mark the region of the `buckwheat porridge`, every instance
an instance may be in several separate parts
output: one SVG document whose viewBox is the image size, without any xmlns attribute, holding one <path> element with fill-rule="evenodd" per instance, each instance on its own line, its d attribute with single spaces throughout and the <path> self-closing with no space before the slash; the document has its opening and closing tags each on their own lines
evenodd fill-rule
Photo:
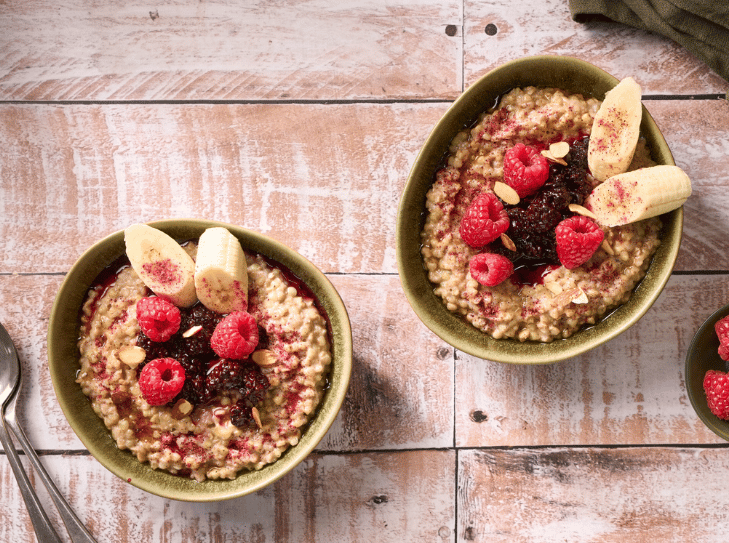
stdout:
<svg viewBox="0 0 729 543">
<path fill-rule="evenodd" d="M 629 298 L 634 287 L 644 276 L 659 242 L 661 223 L 657 217 L 611 228 L 595 224 L 582 204 L 597 184 L 587 169 L 587 147 L 593 121 L 602 102 L 558 90 L 529 87 L 510 91 L 502 97 L 496 108 L 482 115 L 475 127 L 461 131 L 452 141 L 446 164 L 438 171 L 426 199 L 427 214 L 421 237 L 424 262 L 436 294 L 443 299 L 446 307 L 492 337 L 545 342 L 569 337 L 582 327 L 594 323 Z M 523 163 L 531 163 L 544 172 L 543 185 L 536 189 L 511 182 L 515 155 Z M 638 142 L 629 171 L 653 165 L 643 139 Z M 573 231 L 586 232 L 589 248 L 572 246 L 565 250 Z M 498 274 L 503 267 L 501 278 L 482 278 L 482 270 Z M 515 187 L 517 191 L 503 191 L 505 185 Z M 564 147 L 560 153 L 551 150 Z"/>
<path fill-rule="evenodd" d="M 120 449 L 129 449 L 142 463 L 197 480 L 234 478 L 240 470 L 259 469 L 277 460 L 286 449 L 297 444 L 303 427 L 313 415 L 324 393 L 331 357 L 326 321 L 309 292 L 286 272 L 259 255 L 246 253 L 242 261 L 243 285 L 247 280 L 247 307 L 225 315 L 211 310 L 198 301 L 187 307 L 176 307 L 163 296 L 155 296 L 127 260 L 92 287 L 81 311 L 80 358 L 81 369 L 77 379 L 97 414 L 102 418 Z M 195 242 L 184 244 L 185 251 L 194 262 L 198 249 Z"/>
</svg>

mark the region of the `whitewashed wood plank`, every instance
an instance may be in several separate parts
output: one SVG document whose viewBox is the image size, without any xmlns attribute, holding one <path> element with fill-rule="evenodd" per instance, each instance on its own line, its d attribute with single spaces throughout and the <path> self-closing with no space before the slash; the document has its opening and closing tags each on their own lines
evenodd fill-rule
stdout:
<svg viewBox="0 0 729 543">
<path fill-rule="evenodd" d="M 729 495 L 725 490 L 725 482 L 729 472 L 727 449 L 655 448 L 588 449 L 495 450 L 488 451 L 468 450 L 459 452 L 458 481 L 458 541 L 472 543 L 550 543 L 556 541 L 567 543 L 605 543 L 609 542 L 642 543 L 647 541 L 723 543 L 726 539 L 725 527 L 729 516 Z"/>
<path fill-rule="evenodd" d="M 537 2 L 498 0 L 487 2 L 465 0 L 464 5 L 465 18 L 464 37 L 464 78 L 466 88 L 488 71 L 510 60 L 539 54 L 572 56 L 588 61 L 619 78 L 633 76 L 640 82 L 645 93 L 672 94 L 721 93 L 729 91 L 729 84 L 702 62 L 672 41 L 659 35 L 612 22 L 577 23 L 571 20 L 568 2 L 561 0 L 544 0 Z"/>
<path fill-rule="evenodd" d="M 725 443 L 703 425 L 691 406 L 685 387 L 684 363 L 688 347 L 695 332 L 705 319 L 729 300 L 729 286 L 724 276 L 673 276 L 659 299 L 640 321 L 620 336 L 586 354 L 552 365 L 528 366 L 507 365 L 479 359 L 457 352 L 456 379 L 456 444 L 461 447 L 494 446 L 548 445 Z"/>
<path fill-rule="evenodd" d="M 129 543 L 141 541 L 159 541 L 167 543 L 226 543 L 290 541 L 310 542 L 331 541 L 354 542 L 377 541 L 398 543 L 402 541 L 455 541 L 455 451 L 421 451 L 412 452 L 335 455 L 312 454 L 290 473 L 273 485 L 253 494 L 228 501 L 209 503 L 192 503 L 163 499 L 140 490 L 115 477 L 89 456 L 44 456 L 42 461 L 61 491 L 98 541 Z M 7 520 L 0 525 L 0 541 L 33 541 L 32 528 L 6 458 L 0 454 L 0 516 Z"/>
<path fill-rule="evenodd" d="M 676 265 L 678 270 L 729 270 L 729 254 L 726 234 L 729 230 L 729 205 L 726 201 L 729 182 L 729 100 L 695 101 L 648 100 L 644 103 L 661 129 L 674 157 L 676 164 L 686 171 L 692 181 L 693 193 L 684 206 L 684 232 L 681 249 Z"/>
<path fill-rule="evenodd" d="M 0 272 L 63 272 L 93 242 L 134 222 L 173 217 L 197 217 L 231 222 L 265 233 L 296 249 L 327 272 L 397 272 L 394 241 L 397 207 L 409 170 L 428 134 L 447 108 L 447 104 L 362 104 L 354 105 L 103 105 L 0 105 Z M 691 175 L 695 193 L 687 203 L 683 247 L 677 266 L 678 270 L 729 269 L 729 259 L 721 233 L 729 229 L 729 201 L 724 187 L 729 180 L 729 103 L 718 100 L 653 100 L 645 102 L 666 136 L 678 164 Z M 49 238 L 63 244 L 49 249 Z"/>
<path fill-rule="evenodd" d="M 348 394 L 340 415 L 318 448 L 332 451 L 421 448 L 443 448 L 453 445 L 453 349 L 428 331 L 408 307 L 397 276 L 331 276 L 348 309 L 353 331 L 354 347 L 353 373 Z M 13 302 L 0 305 L 0 318 L 16 344 L 25 374 L 25 381 L 18 409 L 20 421 L 34 447 L 41 450 L 84 450 L 83 446 L 67 422 L 56 399 L 47 365 L 46 331 L 52 303 L 63 277 L 58 275 L 0 275 L 0 299 Z"/>
<path fill-rule="evenodd" d="M 297 250 L 326 272 L 397 272 L 393 243 L 398 202 L 411 165 L 430 131 L 445 110 L 445 104 L 273 105 L 0 105 L 0 272 L 65 272 L 76 258 L 95 241 L 132 223 L 164 218 L 203 218 L 235 223 L 271 236 Z"/>
<path fill-rule="evenodd" d="M 130 100 L 177 99 L 262 100 L 295 99 L 308 100 L 455 97 L 462 87 L 462 37 L 446 34 L 446 26 L 462 27 L 460 2 L 432 0 L 385 2 L 377 0 L 350 0 L 332 3 L 326 0 L 237 2 L 229 0 L 215 0 L 206 2 L 165 0 L 152 4 L 114 1 L 88 5 L 69 0 L 54 2 L 36 0 L 28 2 L 4 2 L 0 8 L 0 99 L 61 100 Z"/>
</svg>

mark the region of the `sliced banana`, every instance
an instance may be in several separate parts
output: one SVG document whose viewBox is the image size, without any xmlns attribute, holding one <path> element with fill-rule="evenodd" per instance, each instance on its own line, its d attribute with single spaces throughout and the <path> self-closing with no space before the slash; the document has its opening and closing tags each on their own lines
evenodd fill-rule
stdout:
<svg viewBox="0 0 729 543">
<path fill-rule="evenodd" d="M 127 255 L 134 270 L 147 287 L 160 297 L 165 298 L 178 307 L 189 307 L 197 301 L 194 279 L 194 273 L 195 265 L 193 260 L 183 248 L 175 240 L 165 233 L 159 230 L 143 224 L 135 224 L 126 228 L 124 235 Z"/>
<path fill-rule="evenodd" d="M 248 287 L 247 265 L 244 252 L 237 238 L 226 229 L 221 227 L 208 228 L 200 237 L 196 260 L 194 280 L 198 298 L 209 309 L 224 314 L 247 309 L 248 301 L 247 295 Z"/>
<path fill-rule="evenodd" d="M 659 165 L 613 176 L 595 188 L 585 201 L 585 207 L 594 213 L 599 223 L 608 227 L 623 225 L 656 216 L 676 209 L 683 205 L 692 192 L 691 182 L 688 176 L 679 167 L 667 165 Z"/>
<path fill-rule="evenodd" d="M 626 172 L 633 158 L 639 135 L 639 130 L 642 116 L 641 93 L 641 88 L 631 77 L 624 79 L 606 94 L 605 98 L 594 118 L 588 148 L 588 166 L 594 177 L 599 181 L 603 181 L 612 176 Z"/>
</svg>

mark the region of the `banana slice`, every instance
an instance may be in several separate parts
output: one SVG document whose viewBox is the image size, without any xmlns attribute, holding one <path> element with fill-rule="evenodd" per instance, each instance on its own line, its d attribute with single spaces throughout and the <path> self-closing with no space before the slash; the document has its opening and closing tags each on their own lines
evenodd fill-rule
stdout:
<svg viewBox="0 0 729 543">
<path fill-rule="evenodd" d="M 632 160 L 638 139 L 642 115 L 641 94 L 641 88 L 631 77 L 624 79 L 606 94 L 605 98 L 594 118 L 588 148 L 588 166 L 593 176 L 601 182 L 612 176 L 626 172 Z"/>
<path fill-rule="evenodd" d="M 692 193 L 691 180 L 679 167 L 667 165 L 659 165 L 613 176 L 595 188 L 585 201 L 585 207 L 595 214 L 599 223 L 608 227 L 623 225 L 656 216 L 679 208 Z"/>
<path fill-rule="evenodd" d="M 225 314 L 235 311 L 247 310 L 248 301 L 247 295 L 248 287 L 247 265 L 244 252 L 237 238 L 226 229 L 221 227 L 208 228 L 200 237 L 196 261 L 194 279 L 197 294 L 201 302 L 208 308 L 219 313 Z"/>
<path fill-rule="evenodd" d="M 194 281 L 194 273 L 195 265 L 193 260 L 183 248 L 170 236 L 159 230 L 143 224 L 135 224 L 126 228 L 124 236 L 127 255 L 133 268 L 142 281 L 156 294 L 161 297 L 169 300 L 178 307 L 188 307 L 194 304 L 197 300 Z"/>
</svg>

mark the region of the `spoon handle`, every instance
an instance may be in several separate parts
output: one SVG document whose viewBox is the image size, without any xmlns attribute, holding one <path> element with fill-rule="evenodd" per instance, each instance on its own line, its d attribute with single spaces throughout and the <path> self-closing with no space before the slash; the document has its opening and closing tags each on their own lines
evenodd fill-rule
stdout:
<svg viewBox="0 0 729 543">
<path fill-rule="evenodd" d="M 52 543 L 62 543 L 62 542 L 41 505 L 37 495 L 32 486 L 26 473 L 23 468 L 16 450 L 6 427 L 4 420 L 0 421 L 0 440 L 5 451 L 20 488 L 22 496 L 26 504 L 38 541 L 43 543 L 47 542 Z"/>
<path fill-rule="evenodd" d="M 21 427 L 18 425 L 16 420 L 8 420 L 6 417 L 5 421 L 17 438 L 23 450 L 47 489 L 58 510 L 68 533 L 73 543 L 97 543 L 94 538 L 74 512 L 57 488 L 55 484 L 43 466 Z"/>
</svg>

